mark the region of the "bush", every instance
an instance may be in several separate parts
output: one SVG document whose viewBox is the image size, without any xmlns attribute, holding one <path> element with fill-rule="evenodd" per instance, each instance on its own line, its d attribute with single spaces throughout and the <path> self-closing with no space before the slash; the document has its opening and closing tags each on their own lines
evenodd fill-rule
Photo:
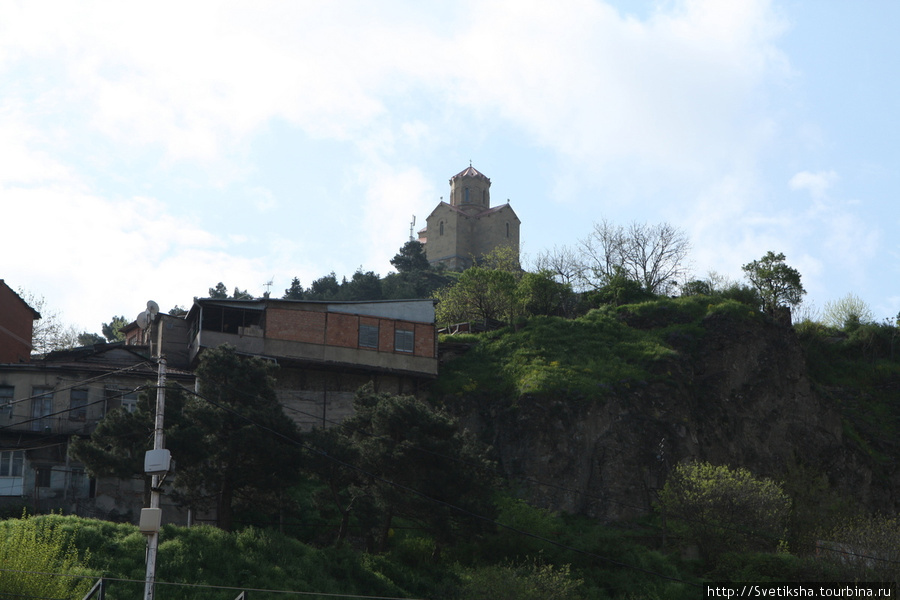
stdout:
<svg viewBox="0 0 900 600">
<path fill-rule="evenodd" d="M 566 600 L 579 598 L 578 589 L 583 582 L 573 577 L 568 565 L 556 566 L 542 563 L 536 560 L 531 563 L 511 564 L 477 568 L 465 575 L 460 597 L 464 600 Z"/>
<path fill-rule="evenodd" d="M 20 520 L 5 521 L 0 532 L 0 564 L 3 568 L 0 572 L 0 593 L 5 597 L 61 598 L 82 597 L 92 586 L 95 575 L 83 566 L 88 554 L 80 555 L 74 546 L 72 536 L 63 530 L 54 520 L 40 517 L 27 517 Z"/>
<path fill-rule="evenodd" d="M 742 468 L 732 469 L 726 466 L 716 466 L 703 462 L 690 462 L 677 465 L 669 477 L 660 495 L 660 508 L 666 516 L 681 525 L 679 533 L 689 542 L 697 544 L 705 558 L 712 561 L 725 552 L 737 548 L 749 551 L 774 551 L 784 539 L 790 514 L 791 501 L 778 484 L 768 479 L 757 478 L 749 471 Z"/>
</svg>

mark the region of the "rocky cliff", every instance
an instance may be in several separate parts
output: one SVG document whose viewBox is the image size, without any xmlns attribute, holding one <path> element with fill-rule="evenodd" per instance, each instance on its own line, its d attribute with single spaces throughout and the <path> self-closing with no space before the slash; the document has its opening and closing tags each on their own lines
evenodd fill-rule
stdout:
<svg viewBox="0 0 900 600">
<path fill-rule="evenodd" d="M 673 355 L 653 366 L 658 376 L 645 381 L 618 381 L 602 399 L 571 398 L 565 392 L 492 399 L 473 393 L 444 402 L 464 424 L 492 447 L 497 463 L 528 500 L 540 506 L 610 520 L 632 518 L 647 513 L 668 472 L 679 460 L 694 459 L 748 468 L 757 475 L 779 478 L 798 463 L 812 472 L 827 474 L 830 485 L 866 508 L 896 511 L 900 484 L 896 469 L 876 464 L 868 454 L 845 435 L 843 418 L 834 403 L 815 390 L 809 378 L 803 351 L 794 330 L 767 319 L 737 319 L 721 314 L 710 314 L 701 320 L 702 341 L 672 339 Z"/>
</svg>

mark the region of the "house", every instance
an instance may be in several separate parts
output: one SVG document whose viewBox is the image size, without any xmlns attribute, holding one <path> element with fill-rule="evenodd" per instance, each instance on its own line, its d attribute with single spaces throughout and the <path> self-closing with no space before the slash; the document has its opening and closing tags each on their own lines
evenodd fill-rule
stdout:
<svg viewBox="0 0 900 600">
<path fill-rule="evenodd" d="M 161 329 L 151 335 L 160 348 L 176 347 L 173 338 L 186 334 L 187 362 L 169 361 L 174 366 L 192 369 L 204 349 L 229 344 L 240 352 L 272 360 L 279 365 L 276 381 L 277 393 L 286 413 L 303 429 L 329 426 L 352 414 L 354 395 L 360 386 L 372 381 L 377 390 L 401 394 L 418 394 L 425 390 L 423 385 L 437 376 L 438 362 L 433 299 L 345 302 L 264 299 L 197 299 L 184 319 L 185 328 L 170 327 L 161 318 Z"/>
<path fill-rule="evenodd" d="M 441 202 L 426 219 L 426 227 L 419 231 L 419 241 L 423 243 L 428 261 L 434 265 L 442 264 L 451 270 L 464 270 L 496 248 L 503 246 L 511 248 L 517 260 L 520 246 L 519 237 L 521 222 L 509 203 L 491 207 L 490 194 L 491 180 L 471 166 L 450 178 L 450 202 Z"/>
<path fill-rule="evenodd" d="M 0 363 L 10 363 L 29 362 L 32 348 L 33 321 L 41 318 L 40 314 L 26 303 L 21 297 L 6 284 L 4 280 L 0 278 Z"/>
<path fill-rule="evenodd" d="M 143 480 L 139 475 L 134 481 L 109 478 L 93 480 L 86 476 L 83 466 L 69 457 L 68 447 L 73 437 L 87 437 L 109 412 L 118 408 L 133 412 L 141 389 L 156 385 L 157 365 L 150 359 L 149 348 L 113 343 L 53 352 L 41 359 L 29 362 L 0 364 L 0 506 L 26 506 L 35 512 L 59 509 L 84 516 L 122 518 L 136 517 L 143 503 Z M 169 372 L 169 377 L 190 388 L 194 377 L 187 372 Z"/>
</svg>

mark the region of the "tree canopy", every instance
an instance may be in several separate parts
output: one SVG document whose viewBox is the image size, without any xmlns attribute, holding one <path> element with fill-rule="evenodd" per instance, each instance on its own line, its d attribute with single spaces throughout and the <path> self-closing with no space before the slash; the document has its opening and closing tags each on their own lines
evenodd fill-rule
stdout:
<svg viewBox="0 0 900 600">
<path fill-rule="evenodd" d="M 768 251 L 762 258 L 743 265 L 742 269 L 748 279 L 760 295 L 763 310 L 768 313 L 774 315 L 777 309 L 784 306 L 797 306 L 802 300 L 802 296 L 806 293 L 801 283 L 801 276 L 799 272 L 785 263 L 785 254 Z"/>
<path fill-rule="evenodd" d="M 605 220 L 595 224 L 592 232 L 580 243 L 582 267 L 577 270 L 590 286 L 596 289 L 602 287 L 611 279 L 622 274 L 641 284 L 644 290 L 652 294 L 667 293 L 672 285 L 677 284 L 687 273 L 686 260 L 691 247 L 688 237 L 683 231 L 667 223 L 652 224 L 633 222 L 626 227 Z"/>
<path fill-rule="evenodd" d="M 239 355 L 231 346 L 222 346 L 203 352 L 196 372 L 200 395 L 194 395 L 173 384 L 167 388 L 165 421 L 166 443 L 178 465 L 174 480 L 175 496 L 182 504 L 195 508 L 216 508 L 219 527 L 231 530 L 235 506 L 251 506 L 262 498 L 271 505 L 271 497 L 283 494 L 297 477 L 300 453 L 298 444 L 299 434 L 293 421 L 285 415 L 275 393 L 270 363 L 258 358 Z M 99 424 L 88 440 L 74 440 L 69 452 L 93 476 L 129 477 L 143 473 L 144 453 L 150 449 L 155 416 L 155 391 L 142 394 L 133 413 L 120 409 L 111 411 Z M 149 479 L 145 477 L 145 489 L 149 491 Z"/>
<path fill-rule="evenodd" d="M 365 521 L 377 534 L 379 549 L 384 550 L 394 519 L 408 519 L 430 531 L 439 545 L 449 543 L 463 530 L 471 533 L 482 528 L 485 522 L 470 515 L 492 515 L 491 494 L 493 475 L 482 448 L 460 428 L 455 420 L 412 396 L 377 393 L 370 383 L 358 391 L 354 404 L 355 414 L 333 430 L 308 434 L 307 438 L 316 449 L 306 464 L 321 480 L 329 483 L 329 493 L 342 514 L 342 532 L 346 532 L 346 525 L 351 511 L 366 511 Z M 327 457 L 339 459 L 345 466 L 339 467 Z M 357 466 L 355 470 L 346 468 L 347 463 Z"/>
<path fill-rule="evenodd" d="M 668 518 L 682 522 L 682 534 L 699 545 L 702 552 L 709 558 L 733 549 L 773 551 L 785 537 L 792 502 L 780 485 L 769 479 L 757 478 L 747 469 L 713 465 L 703 462 L 688 462 L 677 465 L 668 478 L 660 495 L 660 506 Z"/>
</svg>

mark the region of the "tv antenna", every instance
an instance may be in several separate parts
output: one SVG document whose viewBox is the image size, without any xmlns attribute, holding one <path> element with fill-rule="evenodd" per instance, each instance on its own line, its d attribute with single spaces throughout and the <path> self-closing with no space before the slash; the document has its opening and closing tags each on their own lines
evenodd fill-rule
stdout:
<svg viewBox="0 0 900 600">
<path fill-rule="evenodd" d="M 414 241 L 413 233 L 415 224 L 416 222 L 416 216 L 412 214 L 412 220 L 410 224 L 410 230 L 409 241 Z"/>
<path fill-rule="evenodd" d="M 268 298 L 270 294 L 270 288 L 274 285 L 273 280 L 274 280 L 274 276 L 272 276 L 267 282 L 262 285 L 266 288 L 265 297 Z"/>
</svg>

